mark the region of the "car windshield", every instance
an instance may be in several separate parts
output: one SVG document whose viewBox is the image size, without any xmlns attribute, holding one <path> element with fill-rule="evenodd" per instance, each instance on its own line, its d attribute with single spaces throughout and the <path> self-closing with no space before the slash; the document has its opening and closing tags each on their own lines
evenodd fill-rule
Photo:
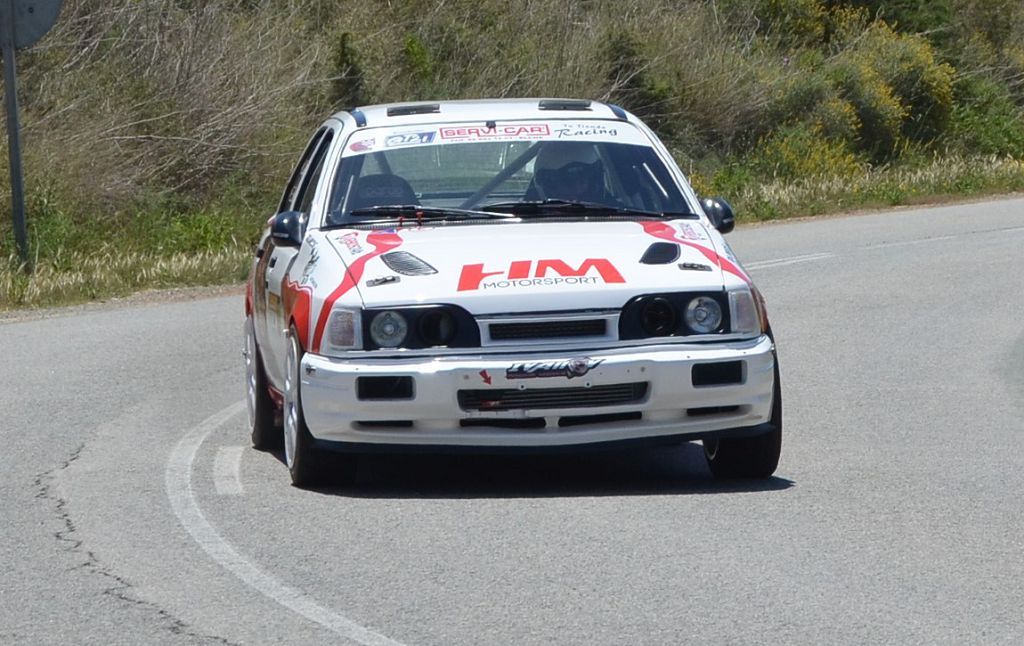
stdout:
<svg viewBox="0 0 1024 646">
<path fill-rule="evenodd" d="M 632 125 L 619 123 L 613 128 L 602 126 L 586 130 L 578 123 L 574 132 L 583 132 L 584 138 L 564 137 L 565 129 L 533 124 L 493 127 L 437 127 L 396 133 L 394 129 L 365 129 L 350 137 L 333 178 L 325 226 L 352 224 L 387 215 L 410 217 L 418 206 L 429 207 L 436 219 L 443 209 L 452 209 L 452 219 L 466 217 L 457 210 L 487 212 L 492 204 L 495 211 L 533 217 L 586 215 L 599 217 L 620 214 L 684 214 L 690 211 L 686 199 L 654 149 Z M 462 135 L 455 141 L 444 141 L 446 135 Z M 574 209 L 561 209 L 558 205 L 574 205 Z M 540 203 L 546 208 L 529 208 Z"/>
</svg>

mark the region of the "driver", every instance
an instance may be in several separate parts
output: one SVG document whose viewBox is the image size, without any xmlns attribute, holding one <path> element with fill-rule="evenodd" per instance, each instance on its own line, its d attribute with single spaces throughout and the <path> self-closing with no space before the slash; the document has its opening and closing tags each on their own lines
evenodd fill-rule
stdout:
<svg viewBox="0 0 1024 646">
<path fill-rule="evenodd" d="M 606 193 L 604 178 L 604 166 L 596 152 L 594 144 L 585 142 L 556 142 L 544 142 L 535 160 L 534 184 L 542 199 L 554 199 L 611 204 L 615 201 Z"/>
</svg>

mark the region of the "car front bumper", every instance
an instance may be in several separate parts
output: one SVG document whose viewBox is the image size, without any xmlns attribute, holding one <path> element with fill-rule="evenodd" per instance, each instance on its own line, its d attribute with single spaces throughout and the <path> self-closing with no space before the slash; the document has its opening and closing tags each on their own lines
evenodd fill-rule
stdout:
<svg viewBox="0 0 1024 646">
<path fill-rule="evenodd" d="M 306 422 L 319 447 L 345 450 L 387 450 L 443 448 L 546 448 L 625 443 L 641 440 L 682 440 L 716 436 L 751 435 L 769 431 L 775 379 L 775 348 L 768 335 L 756 339 L 716 344 L 670 344 L 592 351 L 581 357 L 579 353 L 527 352 L 362 360 L 344 360 L 306 353 L 301 362 L 301 399 Z M 399 399 L 365 386 L 369 383 L 391 383 L 381 378 L 406 378 Z"/>
</svg>

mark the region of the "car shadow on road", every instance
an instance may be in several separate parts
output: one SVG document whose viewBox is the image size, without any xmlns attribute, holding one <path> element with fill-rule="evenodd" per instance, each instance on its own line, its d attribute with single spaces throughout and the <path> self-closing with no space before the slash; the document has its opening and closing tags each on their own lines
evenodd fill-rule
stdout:
<svg viewBox="0 0 1024 646">
<path fill-rule="evenodd" d="M 700 444 L 686 443 L 677 446 L 609 452 L 588 452 L 567 454 L 513 455 L 369 455 L 361 456 L 355 484 L 335 484 L 316 489 L 320 493 L 337 496 L 363 498 L 504 498 L 677 495 L 784 491 L 796 485 L 793 481 L 780 477 L 758 480 L 719 480 L 714 478 L 706 465 Z"/>
</svg>

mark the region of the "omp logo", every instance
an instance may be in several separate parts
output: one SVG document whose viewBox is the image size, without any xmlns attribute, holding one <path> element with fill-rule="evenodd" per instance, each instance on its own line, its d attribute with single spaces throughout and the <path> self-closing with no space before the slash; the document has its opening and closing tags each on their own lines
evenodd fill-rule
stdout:
<svg viewBox="0 0 1024 646">
<path fill-rule="evenodd" d="M 595 284 L 599 281 L 609 284 L 627 282 L 609 260 L 588 258 L 575 268 L 566 262 L 558 259 L 530 260 L 520 260 L 511 262 L 507 270 L 485 271 L 483 263 L 463 266 L 457 291 L 470 291 L 482 289 L 503 289 L 507 288 L 552 285 L 572 285 Z M 486 280 L 500 276 L 501 278 Z"/>
</svg>

